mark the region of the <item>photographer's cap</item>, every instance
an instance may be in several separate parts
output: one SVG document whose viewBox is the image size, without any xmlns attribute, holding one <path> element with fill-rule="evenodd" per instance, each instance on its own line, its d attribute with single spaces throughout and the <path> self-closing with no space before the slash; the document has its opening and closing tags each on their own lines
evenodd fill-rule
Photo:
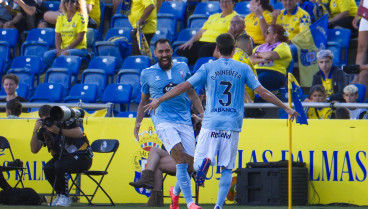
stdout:
<svg viewBox="0 0 368 209">
<path fill-rule="evenodd" d="M 328 58 L 333 59 L 334 55 L 333 54 L 330 50 L 320 50 L 317 55 L 317 59 L 320 60 L 318 59 Z"/>
</svg>

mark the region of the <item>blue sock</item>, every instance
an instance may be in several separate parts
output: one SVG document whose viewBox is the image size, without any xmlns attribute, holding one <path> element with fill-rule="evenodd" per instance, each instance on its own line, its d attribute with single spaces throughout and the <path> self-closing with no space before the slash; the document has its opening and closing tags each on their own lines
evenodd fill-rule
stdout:
<svg viewBox="0 0 368 209">
<path fill-rule="evenodd" d="M 180 186 L 178 182 L 179 181 L 177 181 L 174 187 L 173 192 L 175 196 L 178 196 L 179 195 L 181 191 Z"/>
<path fill-rule="evenodd" d="M 194 202 L 192 198 L 191 184 L 191 180 L 187 170 L 188 168 L 188 164 L 177 164 L 176 167 L 176 171 L 177 181 L 180 186 L 180 188 L 187 203 L 187 205 L 189 205 Z"/>
<path fill-rule="evenodd" d="M 231 185 L 232 179 L 232 170 L 228 169 L 223 169 L 221 173 L 221 175 L 219 183 L 219 190 L 216 205 L 218 205 L 222 208 L 225 201 L 225 199 L 229 191 Z"/>
</svg>

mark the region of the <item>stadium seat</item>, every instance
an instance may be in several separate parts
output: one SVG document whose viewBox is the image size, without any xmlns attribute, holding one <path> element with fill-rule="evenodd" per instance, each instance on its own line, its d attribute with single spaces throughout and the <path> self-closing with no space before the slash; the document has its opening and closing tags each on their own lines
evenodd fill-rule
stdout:
<svg viewBox="0 0 368 209">
<path fill-rule="evenodd" d="M 339 67 L 343 65 L 347 65 L 348 58 L 349 44 L 351 35 L 351 31 L 347 29 L 341 29 L 328 29 L 327 36 L 327 40 L 328 40 L 327 44 L 327 48 L 331 50 L 334 54 L 333 63 L 335 66 Z"/>
<path fill-rule="evenodd" d="M 179 30 L 177 30 L 177 23 L 176 19 L 172 16 L 160 16 L 162 17 L 157 17 L 157 28 L 163 29 L 167 29 L 171 34 L 173 38 L 177 37 Z"/>
<path fill-rule="evenodd" d="M 86 69 L 82 74 L 81 83 L 86 84 L 95 84 L 98 86 L 97 97 L 101 97 L 101 96 L 103 93 L 108 82 L 108 77 L 105 71 L 100 69 Z"/>
<path fill-rule="evenodd" d="M 132 118 L 136 118 L 137 114 L 137 112 L 129 111 L 125 111 L 127 112 L 119 112 L 116 117 L 121 117 Z"/>
<path fill-rule="evenodd" d="M 77 77 L 79 73 L 81 66 L 82 58 L 78 56 L 66 55 L 62 55 L 64 56 L 60 56 L 55 59 L 52 65 L 52 68 L 66 68 L 71 73 L 72 77 L 71 84 L 76 83 Z"/>
<path fill-rule="evenodd" d="M 2 75 L 6 70 L 6 67 L 4 59 L 0 57 L 0 80 Z"/>
<path fill-rule="evenodd" d="M 24 56 L 37 56 L 42 58 L 45 52 L 55 47 L 55 29 L 51 28 L 35 28 L 31 30 L 30 30 L 27 36 L 27 37 L 26 41 L 22 44 L 21 51 L 21 55 Z"/>
<path fill-rule="evenodd" d="M 123 27 L 124 28 L 128 28 L 133 29 L 133 27 L 130 22 L 127 16 L 125 15 L 120 14 L 116 14 L 112 17 L 111 22 L 111 28 L 119 28 Z"/>
<path fill-rule="evenodd" d="M 104 24 L 105 8 L 106 6 L 104 2 L 102 1 L 100 1 L 100 25 L 98 29 L 97 30 L 97 34 L 98 40 L 102 40 L 103 30 L 104 32 L 104 27 L 102 26 L 104 26 L 103 22 Z"/>
<path fill-rule="evenodd" d="M 279 9 L 280 10 L 284 9 L 284 7 L 281 1 L 279 2 L 277 2 L 273 4 L 273 8 L 274 10 Z"/>
<path fill-rule="evenodd" d="M 186 28 L 188 29 L 184 29 L 181 31 L 180 32 L 177 39 L 176 40 L 173 44 L 173 48 L 174 52 L 176 51 L 177 47 L 178 47 L 186 42 L 192 38 L 200 29 L 198 28 Z"/>
<path fill-rule="evenodd" d="M 67 96 L 71 86 L 72 75 L 69 69 L 67 68 L 50 68 L 46 71 L 45 82 L 46 83 L 58 83 L 62 85 L 64 89 L 63 93 L 63 97 Z"/>
<path fill-rule="evenodd" d="M 188 63 L 188 59 L 186 57 L 178 56 L 174 56 L 173 55 L 172 60 L 174 63 L 179 62 L 183 62 Z"/>
<path fill-rule="evenodd" d="M 170 40 L 171 43 L 173 41 L 173 37 L 169 30 L 166 28 L 157 28 L 157 30 L 151 40 L 150 45 L 153 46 L 154 46 L 155 42 L 160 39 L 162 38 L 166 38 L 166 39 Z"/>
<path fill-rule="evenodd" d="M 109 84 L 106 88 L 103 95 L 102 100 L 103 103 L 106 103 L 111 102 L 111 103 L 120 105 L 120 110 L 119 112 L 125 111 L 129 111 L 129 109 L 131 98 L 132 90 L 132 86 L 128 84 Z"/>
<path fill-rule="evenodd" d="M 192 71 L 191 70 L 191 74 L 193 74 L 204 64 L 208 62 L 211 62 L 215 60 L 217 58 L 213 57 L 202 57 L 200 58 L 199 58 L 196 62 Z"/>
<path fill-rule="evenodd" d="M 358 97 L 357 102 L 359 103 L 363 103 L 364 101 L 366 90 L 366 86 L 362 84 L 354 84 L 358 89 Z"/>
<path fill-rule="evenodd" d="M 69 94 L 64 100 L 65 103 L 79 103 L 80 101 L 86 103 L 96 103 L 98 99 L 97 95 L 98 87 L 96 84 L 75 84 L 71 89 Z"/>
<path fill-rule="evenodd" d="M 140 73 L 142 70 L 151 66 L 151 61 L 149 57 L 145 55 L 138 55 L 134 56 L 128 56 L 124 61 L 122 67 L 122 69 L 138 69 Z"/>
<path fill-rule="evenodd" d="M 187 29 L 188 28 L 202 28 L 204 24 L 208 19 L 208 17 L 204 16 L 194 16 L 188 19 Z"/>
<path fill-rule="evenodd" d="M 24 83 L 28 85 L 29 87 L 30 92 L 32 91 L 34 86 L 35 86 L 35 75 L 33 71 L 29 69 L 25 68 L 14 68 L 9 70 L 8 73 L 12 73 L 18 76 L 20 84 L 21 83 Z"/>
<path fill-rule="evenodd" d="M 13 59 L 12 63 L 10 68 L 27 68 L 33 71 L 35 75 L 39 76 L 40 74 L 44 72 L 45 68 L 44 64 L 42 62 L 40 57 L 30 56 L 18 56 Z"/>
<path fill-rule="evenodd" d="M 87 35 L 86 33 L 87 41 L 87 48 L 89 57 L 94 57 L 95 55 L 95 44 L 97 40 L 97 30 L 92 28 L 87 28 Z"/>
<path fill-rule="evenodd" d="M 234 11 L 236 11 L 239 15 L 244 17 L 250 13 L 251 13 L 250 8 L 250 1 L 241 1 L 243 2 L 239 2 L 235 4 Z"/>
<path fill-rule="evenodd" d="M 191 19 L 201 17 L 207 17 L 207 18 L 211 15 L 216 13 L 220 13 L 221 12 L 220 3 L 219 1 L 209 1 L 207 2 L 201 2 L 197 4 L 193 13 L 188 19 L 188 23 L 191 22 Z"/>
<path fill-rule="evenodd" d="M 57 11 L 59 10 L 60 2 L 61 1 L 43 1 L 43 2 L 48 9 L 52 11 Z"/>
<path fill-rule="evenodd" d="M 174 17 L 180 24 L 180 30 L 184 28 L 184 24 L 186 8 L 186 2 L 182 1 L 165 1 L 163 2 L 162 3 L 160 9 L 158 12 L 157 17 Z"/>
<path fill-rule="evenodd" d="M 116 57 L 110 56 L 97 56 L 99 57 L 94 57 L 90 62 L 88 68 L 89 69 L 100 69 L 104 70 L 107 74 L 109 76 L 113 76 L 115 72 L 116 66 Z"/>
<path fill-rule="evenodd" d="M 127 44 L 131 44 L 130 29 L 128 28 L 110 28 L 106 33 L 104 41 L 100 41 L 96 42 L 95 47 L 95 51 L 97 56 L 112 56 L 116 57 L 117 61 L 117 67 L 120 68 L 122 64 L 124 58 L 125 58 L 122 53 L 122 50 L 127 50 L 129 46 L 123 49 L 123 47 L 116 41 L 108 41 L 114 38 L 120 38 Z"/>
<path fill-rule="evenodd" d="M 55 83 L 42 83 L 38 85 L 33 96 L 31 97 L 29 101 L 31 102 L 40 103 L 48 102 L 50 103 L 61 102 L 63 99 L 63 95 L 62 97 L 63 91 L 63 87 L 61 84 Z"/>
<path fill-rule="evenodd" d="M 117 75 L 117 79 L 116 83 L 123 84 L 130 84 L 132 87 L 131 100 L 136 100 L 138 96 L 140 93 L 141 86 L 140 83 L 140 74 L 137 70 L 133 69 L 122 69 L 124 70 L 120 70 Z"/>
<path fill-rule="evenodd" d="M 17 45 L 18 37 L 18 30 L 16 29 L 0 29 L 0 55 L 4 60 L 7 63 L 5 64 L 10 64 L 11 60 L 11 48 L 13 51 L 12 56 L 14 59 L 15 55 L 15 49 Z"/>
</svg>

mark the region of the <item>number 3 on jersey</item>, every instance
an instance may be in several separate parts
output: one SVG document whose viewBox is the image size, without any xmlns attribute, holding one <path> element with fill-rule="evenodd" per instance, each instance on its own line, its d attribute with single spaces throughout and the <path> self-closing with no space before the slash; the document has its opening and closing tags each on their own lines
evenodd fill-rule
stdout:
<svg viewBox="0 0 368 209">
<path fill-rule="evenodd" d="M 223 95 L 227 96 L 227 100 L 225 103 L 223 99 L 219 99 L 219 103 L 224 106 L 229 106 L 231 104 L 232 100 L 232 92 L 231 94 L 230 90 L 232 86 L 232 83 L 228 81 L 222 81 L 221 80 L 220 85 L 225 85 L 226 87 L 223 93 Z"/>
</svg>

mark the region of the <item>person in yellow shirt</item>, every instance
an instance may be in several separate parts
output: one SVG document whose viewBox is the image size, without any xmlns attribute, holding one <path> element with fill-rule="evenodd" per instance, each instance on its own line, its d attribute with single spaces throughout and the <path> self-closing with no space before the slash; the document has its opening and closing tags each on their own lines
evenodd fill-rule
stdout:
<svg viewBox="0 0 368 209">
<path fill-rule="evenodd" d="M 236 40 L 236 48 L 233 57 L 234 60 L 250 65 L 249 66 L 253 71 L 257 77 L 257 73 L 254 67 L 252 62 L 248 56 L 252 54 L 253 48 L 253 43 L 252 39 L 249 35 L 245 34 L 241 34 Z M 245 96 L 246 102 L 251 103 L 254 101 L 254 97 L 255 97 L 254 91 L 246 85 L 245 86 L 245 87 L 247 95 Z"/>
<path fill-rule="evenodd" d="M 57 19 L 55 30 L 55 45 L 56 49 L 45 52 L 44 57 L 45 62 L 50 66 L 51 66 L 55 58 L 62 55 L 73 55 L 77 56 L 86 57 L 87 55 L 87 42 L 86 36 L 88 21 L 88 16 L 86 12 L 86 5 L 84 0 L 62 0 L 61 2 L 63 10 L 63 14 L 62 12 Z"/>
<path fill-rule="evenodd" d="M 131 34 L 132 42 L 132 50 L 131 55 L 140 55 L 141 53 L 139 49 L 138 42 L 136 37 L 137 27 L 142 27 L 143 32 L 148 44 L 149 44 L 157 29 L 157 17 L 156 4 L 156 0 L 134 0 L 131 4 L 131 8 L 130 13 L 128 17 L 130 22 L 134 29 Z"/>
<path fill-rule="evenodd" d="M 221 13 L 217 13 L 210 16 L 201 29 L 188 41 L 179 47 L 176 52 L 179 56 L 183 56 L 188 58 L 188 64 L 193 65 L 199 57 L 212 57 L 216 46 L 216 39 L 218 35 L 228 32 L 231 19 L 238 14 L 234 11 L 235 1 L 233 0 L 220 0 Z"/>
<path fill-rule="evenodd" d="M 260 82 L 266 89 L 271 90 L 280 88 L 284 86 L 286 81 L 286 70 L 290 63 L 292 59 L 290 49 L 287 43 L 288 38 L 285 33 L 285 29 L 281 26 L 276 24 L 272 24 L 268 27 L 267 34 L 265 39 L 266 43 L 259 46 L 254 49 L 251 58 L 258 75 L 258 79 Z"/>
<path fill-rule="evenodd" d="M 98 0 L 86 0 L 87 8 L 87 12 L 90 18 L 93 19 L 88 21 L 91 22 L 92 22 L 92 20 L 97 24 L 94 25 L 94 27 L 98 28 L 100 25 L 101 12 L 100 5 L 100 1 Z"/>
<path fill-rule="evenodd" d="M 307 107 L 303 109 L 306 113 L 308 119 L 330 119 L 331 117 L 332 112 L 333 112 L 331 108 L 319 108 L 311 107 Z M 326 102 L 326 93 L 325 88 L 321 85 L 315 85 L 314 87 L 313 85 L 310 91 L 310 95 L 309 99 L 306 99 L 305 102 Z"/>
<path fill-rule="evenodd" d="M 338 27 L 346 28 L 350 30 L 357 33 L 357 29 L 353 26 L 352 22 L 357 13 L 358 7 L 357 9 L 356 1 L 354 0 L 317 0 L 318 4 L 324 4 L 328 7 L 329 15 L 329 28 L 333 28 Z"/>
<path fill-rule="evenodd" d="M 250 9 L 251 13 L 247 15 L 244 19 L 246 25 L 245 29 L 248 35 L 250 35 L 253 39 L 255 44 L 257 45 L 264 44 L 268 25 L 272 24 L 272 13 L 273 9 L 271 5 L 269 4 L 269 0 L 251 0 L 250 3 Z"/>
</svg>

